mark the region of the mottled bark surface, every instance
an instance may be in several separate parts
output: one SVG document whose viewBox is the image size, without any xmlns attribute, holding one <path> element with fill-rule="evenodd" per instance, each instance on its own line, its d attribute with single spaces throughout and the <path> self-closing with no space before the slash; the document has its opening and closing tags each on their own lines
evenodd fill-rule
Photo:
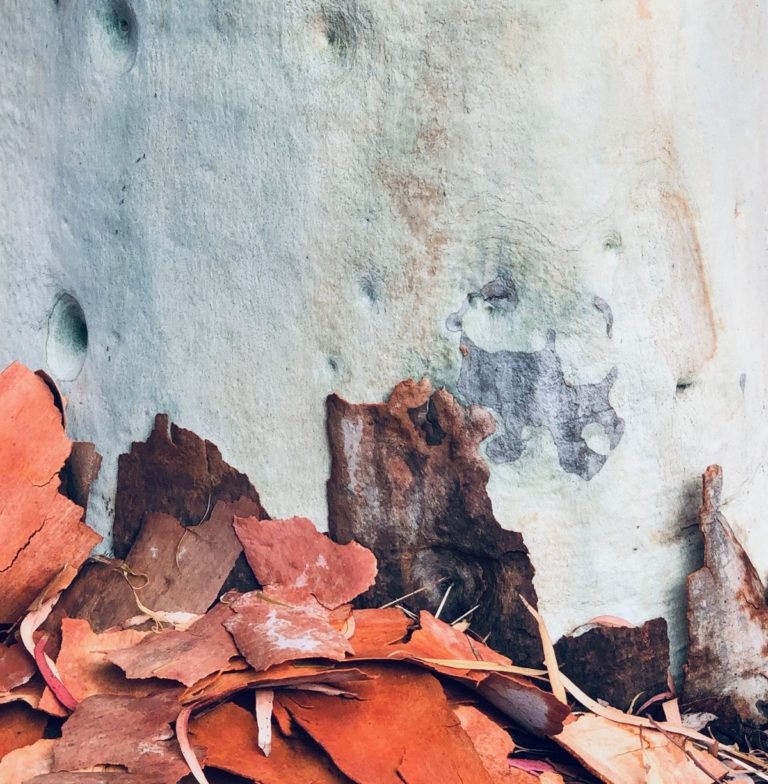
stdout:
<svg viewBox="0 0 768 784">
<path fill-rule="evenodd" d="M 479 443 L 494 432 L 493 415 L 477 407 L 464 408 L 444 389 L 433 394 L 428 380 L 401 382 L 385 404 L 352 404 L 332 394 L 328 400 L 328 430 L 332 459 L 331 476 L 328 483 L 329 531 L 337 542 L 357 541 L 374 551 L 380 570 L 375 585 L 361 599 L 362 606 L 377 606 L 424 587 L 423 591 L 405 601 L 410 608 L 435 610 L 449 586 L 453 585 L 441 616 L 449 622 L 479 604 L 472 618 L 472 628 L 480 635 L 490 634 L 489 643 L 519 663 L 540 664 L 542 656 L 535 624 L 517 597 L 520 592 L 533 604 L 537 601 L 532 582 L 534 571 L 520 533 L 503 529 L 495 518 L 486 488 L 490 471 L 478 451 Z"/>
<path fill-rule="evenodd" d="M 666 620 L 657 617 L 638 627 L 595 627 L 577 636 L 561 638 L 555 645 L 557 659 L 564 672 L 591 697 L 604 700 L 616 708 L 627 710 L 635 699 L 637 707 L 650 698 L 668 690 L 669 646 Z"/>
<path fill-rule="evenodd" d="M 156 417 L 154 428 L 146 442 L 134 442 L 129 453 L 120 456 L 115 511 L 113 547 L 116 557 L 125 558 L 138 534 L 145 516 L 148 512 L 159 512 L 171 515 L 185 525 L 194 525 L 204 521 L 218 501 L 235 501 L 244 496 L 259 504 L 259 518 L 267 516 L 260 504 L 258 493 L 246 476 L 227 464 L 216 446 L 192 432 L 169 423 L 168 416 L 161 414 Z"/>
</svg>

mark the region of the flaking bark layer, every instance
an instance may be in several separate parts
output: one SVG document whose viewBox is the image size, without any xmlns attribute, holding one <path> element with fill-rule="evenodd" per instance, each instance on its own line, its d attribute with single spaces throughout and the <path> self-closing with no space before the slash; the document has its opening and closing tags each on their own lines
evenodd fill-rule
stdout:
<svg viewBox="0 0 768 784">
<path fill-rule="evenodd" d="M 387 404 L 352 404 L 333 394 L 327 401 L 328 427 L 332 464 L 328 489 L 330 536 L 341 543 L 356 541 L 374 552 L 380 565 L 376 584 L 361 597 L 361 606 L 374 607 L 421 588 L 427 589 L 405 601 L 411 608 L 435 610 L 449 586 L 453 585 L 441 617 L 450 621 L 477 605 L 471 627 L 480 635 L 490 634 L 490 644 L 520 664 L 540 664 L 542 653 L 534 621 L 519 600 L 519 593 L 535 605 L 534 572 L 521 533 L 503 529 L 495 518 L 486 488 L 490 471 L 478 451 L 479 443 L 495 431 L 492 414 L 474 405 L 464 409 L 445 389 L 432 393 L 428 379 L 420 382 L 404 381 L 395 388 Z"/>
</svg>

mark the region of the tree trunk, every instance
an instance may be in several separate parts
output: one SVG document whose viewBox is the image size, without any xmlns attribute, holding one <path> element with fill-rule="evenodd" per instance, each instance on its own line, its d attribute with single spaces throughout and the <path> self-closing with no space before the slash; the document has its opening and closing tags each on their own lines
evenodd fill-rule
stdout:
<svg viewBox="0 0 768 784">
<path fill-rule="evenodd" d="M 496 413 L 498 431 L 482 447 L 491 467 L 489 490 L 497 520 L 523 534 L 536 568 L 535 587 L 554 636 L 602 612 L 642 620 L 664 613 L 678 653 L 685 637 L 683 576 L 702 559 L 695 517 L 700 472 L 712 461 L 725 466 L 726 513 L 762 573 L 768 566 L 768 541 L 761 531 L 766 484 L 766 293 L 766 8 L 754 3 L 449 0 L 187 0 L 5 0 L 3 13 L 0 139 L 0 261 L 2 265 L 0 365 L 17 358 L 58 378 L 68 399 L 71 434 L 96 442 L 106 459 L 90 508 L 91 523 L 106 532 L 111 522 L 117 455 L 149 433 L 156 410 L 220 445 L 227 461 L 248 473 L 272 516 L 304 514 L 326 525 L 325 399 L 332 391 L 353 402 L 381 402 L 400 379 L 422 377 Z"/>
</svg>

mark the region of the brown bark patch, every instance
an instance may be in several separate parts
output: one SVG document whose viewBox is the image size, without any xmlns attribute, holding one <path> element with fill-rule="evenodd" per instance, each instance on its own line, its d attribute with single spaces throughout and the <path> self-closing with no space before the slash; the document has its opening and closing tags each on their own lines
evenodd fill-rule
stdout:
<svg viewBox="0 0 768 784">
<path fill-rule="evenodd" d="M 352 404 L 332 394 L 328 400 L 328 430 L 332 462 L 328 491 L 330 535 L 341 543 L 356 541 L 374 551 L 380 568 L 375 585 L 360 598 L 361 606 L 374 607 L 418 589 L 427 589 L 406 601 L 412 608 L 435 610 L 449 584 L 453 586 L 442 615 L 451 620 L 479 604 L 472 618 L 472 628 L 481 635 L 491 634 L 490 643 L 520 664 L 540 664 L 542 653 L 535 623 L 518 598 L 520 593 L 535 606 L 536 596 L 532 581 L 534 572 L 521 534 L 503 529 L 495 518 L 486 488 L 490 470 L 478 452 L 479 443 L 494 432 L 493 415 L 475 405 L 465 409 L 444 389 L 433 394 L 427 379 L 420 382 L 404 381 L 395 388 L 387 404 Z"/>
</svg>

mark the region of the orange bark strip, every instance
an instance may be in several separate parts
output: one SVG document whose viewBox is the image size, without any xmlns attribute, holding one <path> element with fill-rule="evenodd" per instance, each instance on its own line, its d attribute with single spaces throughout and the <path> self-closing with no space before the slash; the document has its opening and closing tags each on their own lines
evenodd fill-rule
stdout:
<svg viewBox="0 0 768 784">
<path fill-rule="evenodd" d="M 32 744 L 42 738 L 48 718 L 47 716 L 32 709 L 24 702 L 15 702 L 10 704 L 0 705 L 0 760 L 12 750 Z"/>
<path fill-rule="evenodd" d="M 252 570 L 262 586 L 294 590 L 314 595 L 324 607 L 333 608 L 350 601 L 372 585 L 376 576 L 376 558 L 369 550 L 354 542 L 344 545 L 337 544 L 318 531 L 309 519 L 296 517 L 284 520 L 260 520 L 252 518 L 236 518 L 234 526 Z"/>
<path fill-rule="evenodd" d="M 229 605 L 219 604 L 184 631 L 168 631 L 148 635 L 138 644 L 108 653 L 108 659 L 124 670 L 128 678 L 135 679 L 156 677 L 178 681 L 190 687 L 209 674 L 234 668 L 232 660 L 240 655 L 231 636 L 222 624 L 234 614 Z"/>
<path fill-rule="evenodd" d="M 0 374 L 0 422 L 4 423 L 0 436 L 0 497 L 4 498 L 0 512 L 0 594 L 3 598 L 0 608 L 0 623 L 14 623 L 64 564 L 79 567 L 101 537 L 82 523 L 83 510 L 59 493 L 60 480 L 58 474 L 71 448 L 71 443 L 63 431 L 60 412 L 55 406 L 51 392 L 43 380 L 17 362 Z"/>
<path fill-rule="evenodd" d="M 491 779 L 467 734 L 462 729 L 448 703 L 440 683 L 430 673 L 402 664 L 365 665 L 365 672 L 376 677 L 354 686 L 358 700 L 335 697 L 310 692 L 292 693 L 278 692 L 276 697 L 301 727 L 322 746 L 341 770 L 359 784 L 463 784 L 493 784 Z"/>
<path fill-rule="evenodd" d="M 514 751 L 515 745 L 510 735 L 486 714 L 474 706 L 468 705 L 460 705 L 452 707 L 462 727 L 468 735 L 494 784 L 536 784 L 538 778 L 530 774 L 510 768 L 507 757 Z"/>
<path fill-rule="evenodd" d="M 503 665 L 511 664 L 510 659 L 422 610 L 419 620 L 421 628 L 415 631 L 407 643 L 383 647 L 378 653 L 372 648 L 367 651 L 366 658 L 382 658 L 410 661 L 435 672 L 448 676 L 476 690 L 499 710 L 535 734 L 545 736 L 556 734 L 561 731 L 563 721 L 570 713 L 570 709 L 550 693 L 543 690 L 526 678 L 512 674 L 475 671 L 446 666 L 425 660 L 432 659 L 466 661 L 480 661 Z"/>
<path fill-rule="evenodd" d="M 273 667 L 263 672 L 256 672 L 252 670 L 225 673 L 203 679 L 198 684 L 186 690 L 182 696 L 182 702 L 186 704 L 196 702 L 212 703 L 250 687 L 276 688 L 290 686 L 298 686 L 309 683 L 332 685 L 347 685 L 354 682 L 367 680 L 370 676 L 356 668 L 330 668 L 326 666 L 308 665 L 296 665 L 288 663 Z"/>
<path fill-rule="evenodd" d="M 272 746 L 270 756 L 266 757 L 258 748 L 258 732 L 257 721 L 249 711 L 229 703 L 225 703 L 214 710 L 195 719 L 190 723 L 189 736 L 196 744 L 207 749 L 207 766 L 218 768 L 244 777 L 260 784 L 294 784 L 298 782 L 311 782 L 315 784 L 342 784 L 349 781 L 320 750 L 311 743 L 296 737 L 286 738 L 279 733 L 272 734 Z"/>
</svg>

